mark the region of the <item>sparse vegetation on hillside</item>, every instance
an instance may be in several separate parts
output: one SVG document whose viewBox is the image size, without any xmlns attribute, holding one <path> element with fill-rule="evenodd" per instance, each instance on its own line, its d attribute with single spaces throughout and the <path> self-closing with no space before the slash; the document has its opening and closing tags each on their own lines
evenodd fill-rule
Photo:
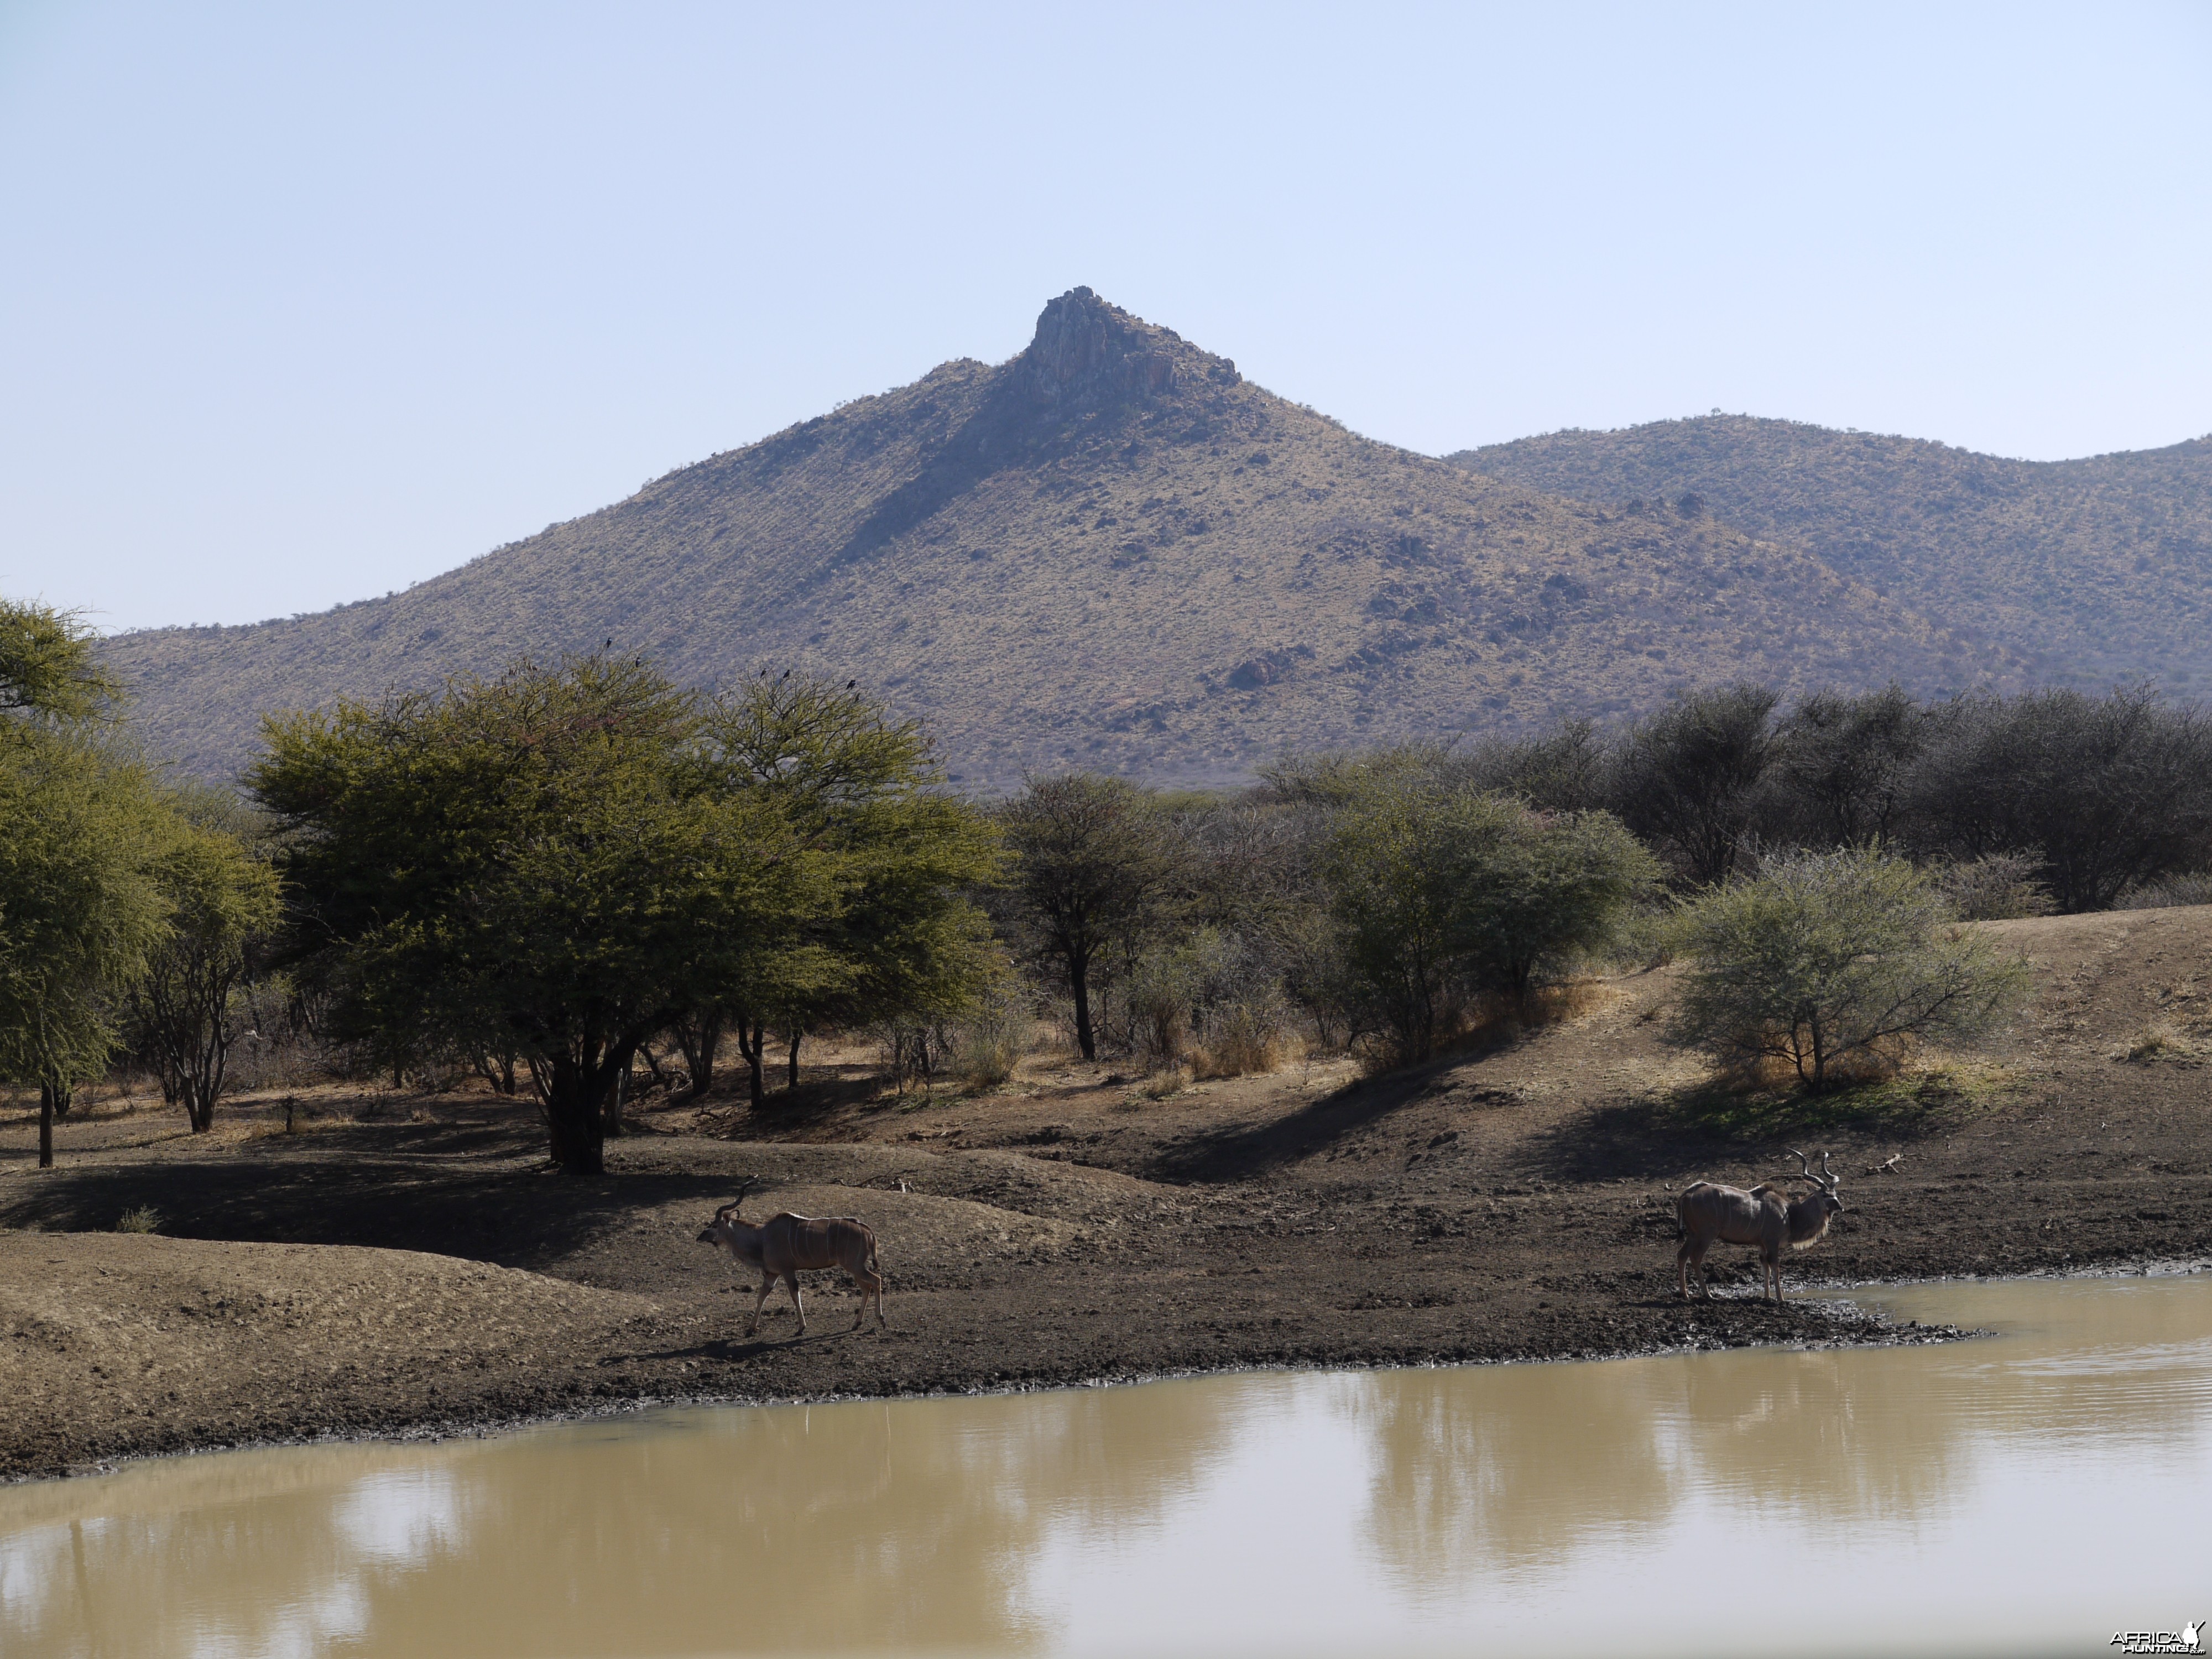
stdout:
<svg viewBox="0 0 2212 1659">
<path fill-rule="evenodd" d="M 210 781 L 228 782 L 252 754 L 259 712 L 436 686 L 447 673 L 491 673 L 520 652 L 642 651 L 681 685 L 728 684 L 763 663 L 862 681 L 931 726 L 957 782 L 1006 792 L 1028 772 L 1078 768 L 1162 781 L 1236 781 L 1278 752 L 1538 725 L 1566 710 L 1608 718 L 1654 708 L 1681 684 L 1735 677 L 1792 689 L 1899 680 L 1917 690 L 1962 687 L 2014 665 L 1802 553 L 1704 514 L 1595 509 L 1376 443 L 1242 380 L 1230 364 L 1079 289 L 1047 307 L 1030 349 L 996 368 L 967 361 L 653 482 L 629 500 L 516 543 L 400 595 L 246 628 L 156 630 L 108 641 L 104 659 L 135 686 L 149 746 Z"/>
<path fill-rule="evenodd" d="M 1753 535 L 1802 548 L 1844 575 L 1927 617 L 1963 646 L 2014 653 L 2032 680 L 2099 689 L 2118 679 L 2155 678 L 2173 689 L 2200 690 L 2212 683 L 2212 439 L 2201 438 L 2161 449 L 2051 463 L 2008 460 L 1932 442 L 1739 416 L 1712 416 L 1609 431 L 1565 431 L 1457 453 L 1449 459 L 1481 473 L 1552 494 L 1663 516 L 1692 495 L 1701 509 Z"/>
</svg>

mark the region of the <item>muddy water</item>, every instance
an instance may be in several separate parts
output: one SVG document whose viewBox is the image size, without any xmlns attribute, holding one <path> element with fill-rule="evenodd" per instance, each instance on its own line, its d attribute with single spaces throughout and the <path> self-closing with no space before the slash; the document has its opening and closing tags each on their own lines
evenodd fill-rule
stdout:
<svg viewBox="0 0 2212 1659">
<path fill-rule="evenodd" d="M 1263 1374 L 1015 1397 L 779 1408 L 692 1408 L 440 1445 L 325 1447 L 164 1460 L 99 1479 L 0 1489 L 0 1654 L 27 1656 L 619 1656 L 946 1649 L 981 1652 L 2104 1652 L 2114 1630 L 2177 1627 L 2212 1610 L 2212 1277 L 1925 1287 L 1868 1294 L 1901 1316 L 1990 1328 L 1992 1339 L 1935 1347 L 1817 1352 L 1750 1351 L 1618 1362 L 1366 1374 Z"/>
</svg>

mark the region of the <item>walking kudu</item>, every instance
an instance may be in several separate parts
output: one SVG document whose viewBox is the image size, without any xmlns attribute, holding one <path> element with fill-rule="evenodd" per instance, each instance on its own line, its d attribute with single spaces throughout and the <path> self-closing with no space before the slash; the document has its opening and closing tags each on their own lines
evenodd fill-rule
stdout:
<svg viewBox="0 0 2212 1659">
<path fill-rule="evenodd" d="M 797 1272 L 842 1267 L 862 1291 L 854 1330 L 865 1322 L 869 1301 L 873 1298 L 879 1326 L 888 1328 L 883 1309 L 883 1279 L 878 1261 L 874 1233 L 866 1224 L 853 1218 L 809 1218 L 781 1212 L 757 1226 L 742 1221 L 737 1212 L 753 1182 L 748 1180 L 736 1199 L 719 1208 L 697 1240 L 722 1247 L 741 1266 L 760 1273 L 761 1281 L 747 1335 L 757 1334 L 765 1303 L 778 1278 L 787 1285 L 802 1334 L 807 1328 Z"/>
</svg>

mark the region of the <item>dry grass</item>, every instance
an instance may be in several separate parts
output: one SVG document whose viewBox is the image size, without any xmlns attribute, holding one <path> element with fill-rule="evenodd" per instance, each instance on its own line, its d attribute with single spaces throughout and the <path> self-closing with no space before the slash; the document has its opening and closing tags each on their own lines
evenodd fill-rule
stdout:
<svg viewBox="0 0 2212 1659">
<path fill-rule="evenodd" d="M 1147 1098 L 1156 1100 L 1168 1098 L 1190 1087 L 1194 1080 L 1190 1068 L 1182 1063 L 1154 1072 L 1139 1085 L 1141 1093 Z"/>
<path fill-rule="evenodd" d="M 140 1206 L 124 1212 L 118 1219 L 114 1231 L 119 1233 L 139 1234 L 153 1234 L 158 1232 L 164 1217 L 161 1212 L 151 1206 Z"/>
<path fill-rule="evenodd" d="M 1202 1079 L 1273 1074 L 1301 1062 L 1308 1050 L 1304 1039 L 1295 1033 L 1284 1031 L 1259 1034 L 1240 1030 L 1227 1033 L 1210 1043 L 1192 1047 L 1185 1056 L 1194 1077 Z"/>
<path fill-rule="evenodd" d="M 2127 1063 L 2147 1064 L 2161 1060 L 2191 1064 L 2203 1058 L 2200 1045 L 2171 1023 L 2157 1020 L 2136 1033 L 2112 1054 L 2113 1059 Z"/>
</svg>

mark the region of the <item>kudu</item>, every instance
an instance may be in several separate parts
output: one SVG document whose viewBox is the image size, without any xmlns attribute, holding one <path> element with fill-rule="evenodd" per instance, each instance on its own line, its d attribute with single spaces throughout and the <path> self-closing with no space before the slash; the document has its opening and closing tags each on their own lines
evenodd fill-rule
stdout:
<svg viewBox="0 0 2212 1659">
<path fill-rule="evenodd" d="M 851 1218 L 809 1218 L 782 1212 L 757 1226 L 742 1221 L 737 1212 L 753 1183 L 748 1180 L 736 1199 L 717 1209 L 713 1219 L 696 1237 L 726 1249 L 736 1262 L 761 1274 L 757 1301 L 746 1334 L 757 1334 L 765 1303 L 778 1278 L 787 1285 L 802 1334 L 807 1328 L 797 1272 L 842 1267 L 862 1291 L 854 1330 L 864 1325 L 870 1299 L 873 1299 L 879 1326 L 888 1328 L 883 1309 L 883 1286 L 873 1232 L 866 1224 Z"/>
<path fill-rule="evenodd" d="M 1761 1294 L 1781 1303 L 1780 1255 L 1785 1243 L 1792 1249 L 1808 1249 L 1825 1235 L 1830 1218 L 1844 1209 L 1837 1193 L 1838 1178 L 1829 1171 L 1828 1154 L 1823 1152 L 1821 1170 L 1814 1171 L 1804 1154 L 1791 1149 L 1814 1191 L 1794 1200 L 1778 1187 L 1765 1183 L 1748 1191 L 1709 1182 L 1694 1182 L 1678 1196 L 1675 1207 L 1684 1237 L 1678 1251 L 1678 1284 L 1683 1299 L 1689 1300 L 1689 1270 L 1698 1268 L 1700 1290 L 1709 1300 L 1710 1288 L 1702 1268 L 1703 1257 L 1714 1241 L 1758 1246 L 1763 1267 Z"/>
</svg>

